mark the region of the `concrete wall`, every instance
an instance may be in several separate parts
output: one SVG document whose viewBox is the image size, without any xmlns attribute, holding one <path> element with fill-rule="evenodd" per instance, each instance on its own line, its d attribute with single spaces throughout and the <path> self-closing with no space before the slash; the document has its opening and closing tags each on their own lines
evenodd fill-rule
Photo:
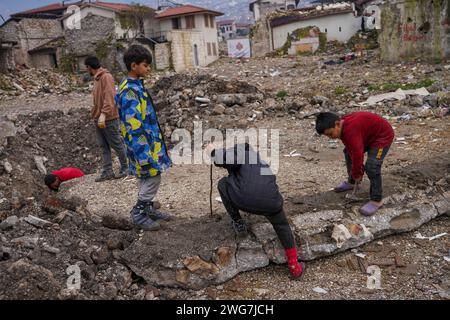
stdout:
<svg viewBox="0 0 450 320">
<path fill-rule="evenodd" d="M 155 61 L 156 69 L 158 70 L 162 70 L 166 69 L 170 67 L 170 61 L 171 51 L 170 44 L 168 43 L 160 43 L 155 45 Z"/>
<path fill-rule="evenodd" d="M 95 15 L 106 18 L 112 19 L 113 21 L 114 28 L 117 38 L 133 38 L 136 34 L 136 30 L 127 30 L 123 28 L 120 23 L 120 20 L 114 11 L 102 8 L 96 7 L 92 7 L 88 6 L 81 9 L 79 13 L 81 20 L 85 19 L 88 15 Z M 68 24 L 74 20 L 73 16 L 67 18 L 63 21 L 65 30 L 72 28 Z"/>
<path fill-rule="evenodd" d="M 266 14 L 282 8 L 286 9 L 289 6 L 294 6 L 295 8 L 295 0 L 263 0 L 253 4 L 253 12 L 255 20 L 256 21 L 263 19 Z"/>
<path fill-rule="evenodd" d="M 2 73 L 6 73 L 11 70 L 13 70 L 15 66 L 13 52 L 12 48 L 4 48 L 0 49 L 0 72 Z"/>
<path fill-rule="evenodd" d="M 273 28 L 273 44 L 272 51 L 282 47 L 286 42 L 288 34 L 291 34 L 294 30 L 310 26 L 318 26 L 321 32 L 326 32 L 328 41 L 333 41 L 346 42 L 356 33 L 361 29 L 361 17 L 356 17 L 351 13 L 346 13 L 342 14 L 339 14 L 301 21 L 291 23 Z"/>
<path fill-rule="evenodd" d="M 41 53 L 35 53 L 31 55 L 31 57 L 32 63 L 35 68 L 44 69 L 51 69 L 56 67 L 54 57 L 53 59 L 52 53 L 47 52 L 43 52 Z"/>
<path fill-rule="evenodd" d="M 41 19 L 36 19 L 24 18 L 18 22 L 16 21 L 11 21 L 4 25 L 1 29 L 0 35 L 3 39 L 17 42 L 17 44 L 12 51 L 13 57 L 15 64 L 31 66 L 33 65 L 31 57 L 27 52 L 53 39 L 63 35 L 63 32 L 61 24 L 59 20 Z"/>
<path fill-rule="evenodd" d="M 251 39 L 252 51 L 252 56 L 257 57 L 262 57 L 271 51 L 270 33 L 267 20 L 263 19 L 265 20 L 260 20 L 256 22 L 253 28 L 253 35 Z"/>
<path fill-rule="evenodd" d="M 450 57 L 450 0 L 435 0 L 433 1 L 423 0 L 394 1 L 382 5 L 381 22 L 382 26 L 379 38 L 382 59 L 391 62 L 396 62 L 404 60 L 413 60 L 418 58 L 429 61 L 438 61 Z"/>
<path fill-rule="evenodd" d="M 198 57 L 198 67 L 206 66 L 208 62 L 207 57 L 204 34 L 198 31 L 180 31 L 172 30 L 170 34 L 171 49 L 173 66 L 175 71 L 179 72 L 197 67 L 195 64 L 195 56 L 194 58 L 195 47 L 197 47 Z"/>
<path fill-rule="evenodd" d="M 172 30 L 172 19 L 161 19 L 161 32 L 168 32 L 167 36 L 168 40 L 172 42 L 172 53 L 174 60 L 174 68 L 175 66 L 175 55 L 179 56 L 179 50 L 183 49 L 190 51 L 182 55 L 188 57 L 190 54 L 193 62 L 193 56 L 194 46 L 197 45 L 199 57 L 199 66 L 205 66 L 215 61 L 219 58 L 219 47 L 216 23 L 214 22 L 213 26 L 209 25 L 206 28 L 204 14 L 199 14 L 195 16 L 195 29 L 186 29 L 186 16 L 181 16 L 181 26 L 182 30 Z M 211 55 L 208 55 L 208 42 L 212 48 L 214 45 L 216 49 L 216 55 L 211 49 Z M 174 43 L 179 40 L 183 42 L 178 47 L 174 49 Z M 191 39 L 190 45 L 185 45 L 186 39 Z M 187 64 L 189 69 L 191 65 Z M 187 35 L 192 32 L 191 36 Z"/>
<path fill-rule="evenodd" d="M 80 57 L 79 62 L 80 69 L 83 70 L 84 67 L 82 62 L 84 58 L 89 55 L 98 55 L 103 65 L 110 69 L 115 68 L 116 42 L 115 36 L 116 32 L 115 24 L 113 19 L 96 15 L 89 14 L 81 20 L 81 29 L 65 30 L 66 45 L 66 53 L 76 57 Z M 103 57 L 99 52 L 103 53 Z"/>
</svg>

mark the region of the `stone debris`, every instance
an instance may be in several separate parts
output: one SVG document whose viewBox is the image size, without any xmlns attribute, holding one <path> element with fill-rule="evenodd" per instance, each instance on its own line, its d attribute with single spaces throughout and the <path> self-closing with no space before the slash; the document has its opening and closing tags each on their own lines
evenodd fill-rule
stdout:
<svg viewBox="0 0 450 320">
<path fill-rule="evenodd" d="M 51 222 L 34 216 L 32 215 L 27 216 L 29 217 L 24 218 L 24 222 L 25 221 L 34 226 L 38 228 L 43 228 L 51 226 L 52 224 Z"/>
</svg>

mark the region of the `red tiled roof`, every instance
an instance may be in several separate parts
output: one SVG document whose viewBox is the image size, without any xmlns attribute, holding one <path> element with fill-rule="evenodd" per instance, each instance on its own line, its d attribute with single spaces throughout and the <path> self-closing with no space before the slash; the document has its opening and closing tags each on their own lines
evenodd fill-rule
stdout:
<svg viewBox="0 0 450 320">
<path fill-rule="evenodd" d="M 70 5 L 77 5 L 81 4 L 81 1 L 73 3 L 68 3 L 63 5 L 62 2 L 58 3 L 49 4 L 49 5 L 36 8 L 16 13 L 11 15 L 11 16 L 27 14 L 32 14 L 45 13 L 50 12 L 63 10 L 67 9 Z"/>
<path fill-rule="evenodd" d="M 62 2 L 56 3 L 41 7 L 13 14 L 12 16 L 19 15 L 25 15 L 34 14 L 47 13 L 57 11 L 62 11 L 66 9 L 72 5 L 77 5 L 81 6 L 86 5 L 93 5 L 106 8 L 113 10 L 119 11 L 123 11 L 132 8 L 132 6 L 128 4 L 120 3 L 115 3 L 99 1 L 91 2 L 92 3 L 87 2 L 83 3 L 82 1 L 77 1 L 79 2 L 74 2 L 62 4 Z"/>
<path fill-rule="evenodd" d="M 234 20 L 221 20 L 223 21 L 218 21 L 215 23 L 219 26 L 226 25 L 230 25 L 234 23 Z"/>
<path fill-rule="evenodd" d="M 101 1 L 97 1 L 92 3 L 92 4 L 95 5 L 102 7 L 108 8 L 119 11 L 123 11 L 132 8 L 132 6 L 128 4 L 120 3 L 111 3 Z"/>
<path fill-rule="evenodd" d="M 166 10 L 156 15 L 156 18 L 165 18 L 183 15 L 199 13 L 208 13 L 216 16 L 220 16 L 224 14 L 223 13 L 196 6 L 190 5 L 181 5 L 183 6 L 178 6 L 166 9 Z"/>
</svg>

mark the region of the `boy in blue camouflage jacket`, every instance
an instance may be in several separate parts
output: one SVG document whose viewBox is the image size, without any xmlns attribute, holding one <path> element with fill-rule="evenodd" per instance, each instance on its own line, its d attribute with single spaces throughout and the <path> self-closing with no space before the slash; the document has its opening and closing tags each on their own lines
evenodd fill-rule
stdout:
<svg viewBox="0 0 450 320">
<path fill-rule="evenodd" d="M 142 46 L 132 45 L 124 55 L 124 62 L 129 72 L 128 77 L 121 82 L 115 100 L 119 110 L 119 114 L 122 125 L 122 134 L 126 147 L 130 174 L 137 176 L 139 188 L 138 200 L 131 212 L 132 219 L 136 227 L 148 231 L 154 231 L 159 229 L 160 225 L 157 220 L 169 221 L 170 216 L 155 209 L 153 203 L 161 181 L 161 173 L 170 167 L 171 163 L 158 121 L 152 100 L 140 79 L 149 73 L 152 60 L 150 52 Z"/>
</svg>

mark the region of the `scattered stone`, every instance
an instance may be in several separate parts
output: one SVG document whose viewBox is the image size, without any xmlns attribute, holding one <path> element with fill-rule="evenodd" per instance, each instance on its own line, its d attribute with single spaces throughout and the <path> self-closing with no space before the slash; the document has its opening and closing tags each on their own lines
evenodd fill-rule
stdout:
<svg viewBox="0 0 450 320">
<path fill-rule="evenodd" d="M 320 294 L 328 294 L 328 291 L 320 287 L 316 287 L 312 289 L 314 290 L 313 291 Z"/>
<path fill-rule="evenodd" d="M 12 165 L 7 161 L 9 160 L 4 160 L 3 165 L 3 166 L 5 170 L 8 174 L 11 174 L 12 170 L 13 172 L 13 168 Z"/>
<path fill-rule="evenodd" d="M 104 215 L 102 218 L 102 224 L 103 226 L 111 229 L 122 230 L 129 230 L 133 229 L 133 225 L 131 220 L 119 215 L 115 214 L 111 214 L 109 215 Z"/>
<path fill-rule="evenodd" d="M 11 243 L 18 244 L 24 246 L 24 247 L 32 249 L 36 247 L 39 241 L 39 238 L 37 237 L 24 236 L 17 238 L 11 240 Z"/>
<path fill-rule="evenodd" d="M 107 242 L 107 246 L 109 250 L 122 250 L 124 249 L 124 245 L 122 239 L 119 239 L 121 238 L 117 236 L 113 236 L 109 238 Z"/>
<path fill-rule="evenodd" d="M 42 246 L 43 249 L 48 252 L 54 254 L 59 254 L 61 252 L 60 249 L 59 249 L 55 247 L 50 246 L 46 243 L 43 243 Z"/>
<path fill-rule="evenodd" d="M 34 157 L 34 161 L 35 163 L 37 168 L 41 174 L 45 175 L 47 174 L 47 170 L 44 164 L 48 159 L 45 157 L 40 156 L 36 156 Z"/>
<path fill-rule="evenodd" d="M 13 215 L 7 218 L 3 221 L 0 224 L 0 230 L 5 231 L 13 229 L 15 227 L 19 220 L 18 217 Z"/>
<path fill-rule="evenodd" d="M 352 238 L 351 234 L 345 226 L 341 224 L 334 226 L 332 235 L 332 239 L 336 242 L 336 247 L 341 248 L 346 241 Z"/>
<path fill-rule="evenodd" d="M 320 105 L 322 107 L 326 107 L 330 105 L 331 103 L 330 99 L 326 97 L 322 96 L 314 96 L 311 101 L 311 104 Z"/>
<path fill-rule="evenodd" d="M 51 226 L 52 224 L 51 222 L 34 216 L 32 215 L 27 216 L 29 217 L 24 218 L 25 221 L 34 226 L 38 228 L 43 228 Z"/>
<path fill-rule="evenodd" d="M 217 104 L 213 110 L 213 114 L 216 115 L 222 115 L 225 111 L 226 109 L 224 105 L 220 104 L 218 104 L 218 106 Z"/>
<path fill-rule="evenodd" d="M 103 247 L 101 249 L 95 250 L 91 253 L 91 257 L 94 263 L 98 265 L 103 264 L 107 262 L 110 256 L 110 254 L 107 248 Z"/>
</svg>

